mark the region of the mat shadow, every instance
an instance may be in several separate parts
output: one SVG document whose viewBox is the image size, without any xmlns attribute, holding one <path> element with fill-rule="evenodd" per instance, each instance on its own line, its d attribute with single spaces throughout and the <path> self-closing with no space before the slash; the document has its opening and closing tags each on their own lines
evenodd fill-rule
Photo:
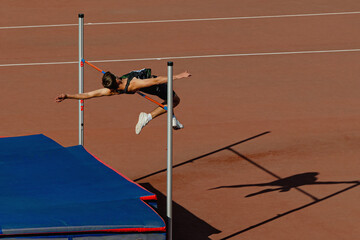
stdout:
<svg viewBox="0 0 360 240">
<path fill-rule="evenodd" d="M 210 240 L 209 235 L 217 234 L 221 232 L 193 214 L 180 205 L 173 201 L 172 205 L 173 217 L 173 240 L 195 239 L 198 240 Z M 140 183 L 140 185 L 156 195 L 158 199 L 158 212 L 161 217 L 165 220 L 167 219 L 166 212 L 166 196 L 161 192 L 155 188 L 149 183 Z"/>
</svg>

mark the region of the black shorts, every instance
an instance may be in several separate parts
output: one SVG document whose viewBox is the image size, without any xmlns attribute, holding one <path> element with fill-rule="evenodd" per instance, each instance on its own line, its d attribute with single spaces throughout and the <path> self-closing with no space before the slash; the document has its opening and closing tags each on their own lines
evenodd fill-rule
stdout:
<svg viewBox="0 0 360 240">
<path fill-rule="evenodd" d="M 162 99 L 166 102 L 167 100 L 167 82 L 163 84 L 155 85 L 145 88 L 140 89 L 139 91 L 149 94 L 157 96 Z M 121 79 L 125 79 L 126 78 L 130 79 L 130 81 L 135 77 L 139 79 L 141 79 L 156 78 L 157 76 L 151 74 L 151 69 L 148 68 L 144 68 L 144 69 L 133 71 L 129 73 L 122 76 L 121 75 Z M 176 94 L 173 90 L 173 98 Z M 127 93 L 130 94 L 135 94 L 133 93 Z"/>
<path fill-rule="evenodd" d="M 155 95 L 164 100 L 167 101 L 167 83 L 162 83 L 164 84 L 155 85 L 145 88 L 140 89 L 140 91 L 148 94 Z M 173 98 L 176 94 L 173 90 Z"/>
</svg>

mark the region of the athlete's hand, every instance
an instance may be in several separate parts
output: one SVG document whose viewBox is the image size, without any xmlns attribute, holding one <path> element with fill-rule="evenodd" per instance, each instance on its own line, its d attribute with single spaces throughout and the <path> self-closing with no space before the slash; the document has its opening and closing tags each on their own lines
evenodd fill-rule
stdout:
<svg viewBox="0 0 360 240">
<path fill-rule="evenodd" d="M 184 72 L 179 74 L 175 77 L 178 79 L 190 77 L 192 76 L 191 73 L 190 73 L 187 71 Z"/>
<path fill-rule="evenodd" d="M 67 96 L 66 94 L 61 94 L 54 100 L 57 102 L 61 102 L 65 100 Z"/>
</svg>

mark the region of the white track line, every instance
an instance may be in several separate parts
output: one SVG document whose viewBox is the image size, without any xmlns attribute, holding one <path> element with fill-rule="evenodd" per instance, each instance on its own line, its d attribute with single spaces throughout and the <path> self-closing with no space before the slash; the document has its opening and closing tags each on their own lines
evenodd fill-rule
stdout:
<svg viewBox="0 0 360 240">
<path fill-rule="evenodd" d="M 144 61 L 165 60 L 185 59 L 208 58 L 231 57 L 257 56 L 280 55 L 308 54 L 327 53 L 333 53 L 356 52 L 360 52 L 360 49 L 345 49 L 341 50 L 329 50 L 309 51 L 305 51 L 283 52 L 259 53 L 252 53 L 232 54 L 210 55 L 187 56 L 167 57 L 146 58 L 130 59 L 124 59 L 102 60 L 89 60 L 89 62 L 97 63 L 118 62 Z M 68 62 L 54 62 L 34 63 L 30 63 L 8 64 L 0 64 L 0 67 L 4 67 L 27 66 L 51 65 L 77 64 L 79 62 L 75 61 L 70 61 Z"/>
<path fill-rule="evenodd" d="M 235 20 L 257 19 L 276 18 L 300 17 L 320 16 L 343 15 L 347 15 L 360 14 L 360 11 L 356 11 L 352 12 L 346 12 L 324 13 L 302 14 L 275 15 L 263 16 L 234 17 L 214 18 L 190 19 L 186 19 L 164 20 L 160 20 L 138 21 L 112 22 L 96 23 L 85 23 L 84 26 L 105 25 L 131 24 L 159 23 L 163 23 L 184 22 L 207 21 Z M 16 26 L 0 27 L 0 30 L 11 29 L 37 28 L 56 27 L 71 27 L 78 26 L 78 24 L 57 24 L 53 25 L 44 25 L 22 26 Z"/>
</svg>

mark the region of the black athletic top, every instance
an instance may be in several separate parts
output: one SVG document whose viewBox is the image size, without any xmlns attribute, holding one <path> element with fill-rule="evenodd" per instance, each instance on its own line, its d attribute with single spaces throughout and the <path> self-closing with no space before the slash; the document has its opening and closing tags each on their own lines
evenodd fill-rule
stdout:
<svg viewBox="0 0 360 240">
<path fill-rule="evenodd" d="M 127 82 L 124 90 L 116 90 L 118 93 L 123 94 L 121 93 L 130 94 L 134 94 L 134 92 L 128 92 L 128 88 L 131 81 L 134 77 L 138 78 L 139 79 L 145 79 L 153 77 L 157 77 L 151 75 L 151 69 L 144 68 L 144 69 L 133 71 L 124 75 L 119 78 L 122 79 L 127 79 Z"/>
</svg>

